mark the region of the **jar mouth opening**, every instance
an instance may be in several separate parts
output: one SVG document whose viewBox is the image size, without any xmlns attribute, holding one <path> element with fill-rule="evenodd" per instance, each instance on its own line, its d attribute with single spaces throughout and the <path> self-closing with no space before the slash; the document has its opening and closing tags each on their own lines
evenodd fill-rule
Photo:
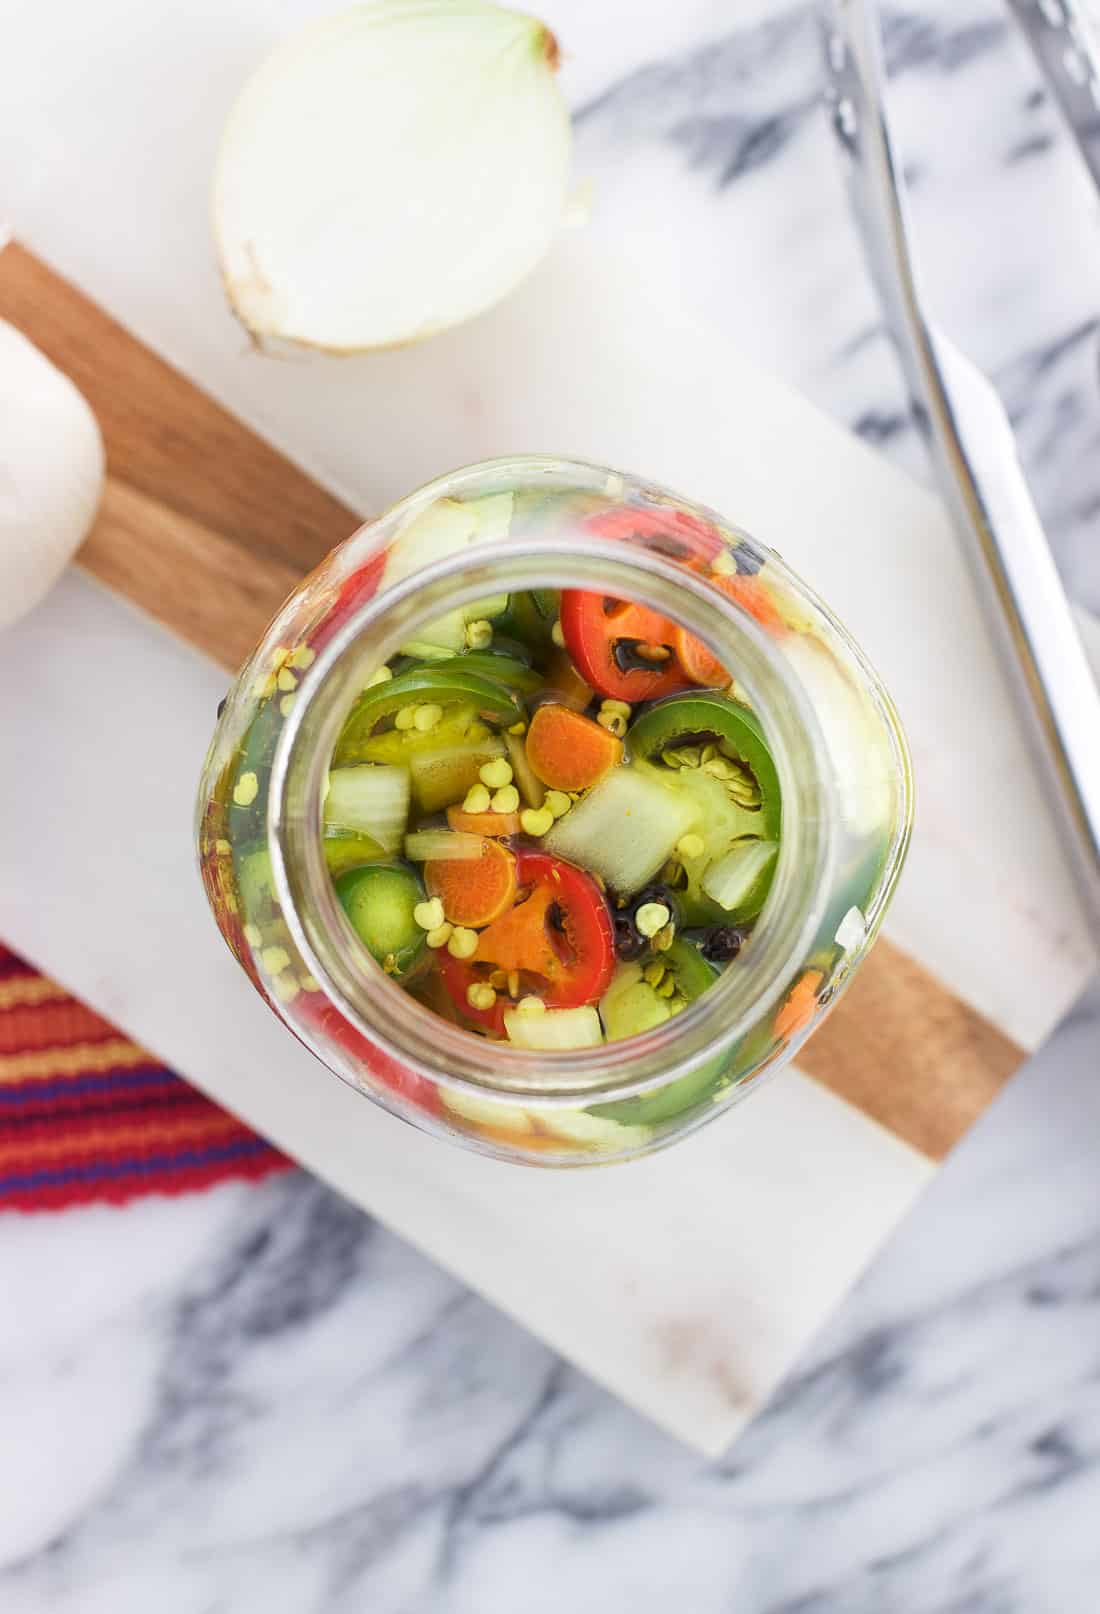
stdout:
<svg viewBox="0 0 1100 1614">
<path fill-rule="evenodd" d="M 806 692 L 784 656 L 756 621 L 729 599 L 660 554 L 578 531 L 566 537 L 481 543 L 433 563 L 373 596 L 336 633 L 304 679 L 274 753 L 268 809 L 268 834 L 275 886 L 288 926 L 311 972 L 346 1019 L 382 1051 L 431 1081 L 496 1096 L 566 1104 L 637 1095 L 688 1072 L 726 1050 L 783 992 L 816 934 L 837 857 L 837 832 L 825 781 L 829 774 L 824 738 Z M 680 1014 L 647 1032 L 591 1049 L 544 1053 L 489 1041 L 442 1018 L 417 1000 L 378 966 L 344 918 L 323 854 L 323 796 L 329 761 L 348 712 L 369 676 L 423 625 L 490 594 L 559 587 L 583 587 L 653 607 L 698 636 L 735 675 L 764 728 L 779 777 L 784 819 L 771 891 L 743 954 Z"/>
</svg>

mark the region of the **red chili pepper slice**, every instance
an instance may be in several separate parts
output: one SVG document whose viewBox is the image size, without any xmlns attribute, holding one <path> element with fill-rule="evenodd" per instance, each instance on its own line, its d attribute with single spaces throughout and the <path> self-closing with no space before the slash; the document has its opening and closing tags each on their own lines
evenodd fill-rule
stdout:
<svg viewBox="0 0 1100 1614">
<path fill-rule="evenodd" d="M 498 996 L 492 1008 L 480 1011 L 469 1004 L 467 993 L 469 986 L 487 981 L 488 969 L 478 969 L 471 962 L 454 958 L 444 949 L 437 953 L 441 978 L 445 989 L 464 1020 L 481 1027 L 499 1039 L 504 1036 L 504 1013 L 509 1001 Z"/>
<path fill-rule="evenodd" d="M 593 515 L 586 523 L 588 530 L 600 536 L 641 541 L 644 546 L 665 551 L 673 558 L 688 564 L 709 563 L 724 546 L 722 535 L 712 524 L 685 511 L 669 507 L 653 507 L 645 508 L 622 506 Z"/>
<path fill-rule="evenodd" d="M 564 590 L 561 595 L 560 620 L 565 644 L 581 677 L 601 695 L 635 703 L 654 699 L 690 688 L 692 680 L 685 675 L 675 650 L 677 629 L 674 623 L 648 607 L 581 590 Z"/>
<path fill-rule="evenodd" d="M 307 637 L 313 649 L 319 651 L 357 610 L 371 599 L 377 590 L 385 564 L 385 550 L 372 556 L 359 568 L 343 580 L 323 618 Z M 307 577 L 303 586 L 309 586 Z"/>
<path fill-rule="evenodd" d="M 370 1074 L 413 1105 L 429 1113 L 438 1114 L 442 1108 L 438 1091 L 433 1083 L 407 1067 L 358 1031 L 321 992 L 301 993 L 295 1003 L 294 1014 L 331 1039 L 365 1066 Z"/>
<path fill-rule="evenodd" d="M 468 1005 L 467 992 L 471 985 L 487 979 L 494 969 L 517 970 L 552 1008 L 576 1007 L 598 1001 L 608 988 L 615 966 L 613 922 L 606 900 L 591 876 L 569 864 L 542 852 L 520 851 L 517 855 L 517 880 L 526 897 L 480 934 L 477 956 L 468 962 L 443 954 L 439 957 L 444 986 L 465 1017 L 499 1035 L 503 1032 L 503 1015 L 509 1001 L 500 997 L 491 1010 L 475 1010 Z"/>
<path fill-rule="evenodd" d="M 661 614 L 649 608 L 586 591 L 568 589 L 561 594 L 560 621 L 565 642 L 580 675 L 601 695 L 635 703 L 660 698 L 704 683 L 728 683 L 728 676 L 700 642 Z M 621 506 L 590 517 L 585 527 L 596 535 L 637 542 L 640 546 L 661 551 L 691 571 L 700 572 L 725 546 L 720 532 L 705 520 L 675 508 Z"/>
<path fill-rule="evenodd" d="M 587 591 L 564 590 L 561 597 L 560 621 L 567 648 L 579 673 L 599 694 L 635 703 L 656 699 L 695 687 L 727 687 L 731 674 L 695 635 L 651 609 Z M 708 581 L 775 635 L 784 632 L 786 625 L 767 588 L 754 575 L 713 575 L 708 567 L 726 544 L 714 526 L 685 512 L 669 509 L 634 509 L 624 506 L 591 518 L 586 526 L 598 535 L 636 541 L 644 547 L 662 549 L 691 572 L 706 573 Z"/>
</svg>

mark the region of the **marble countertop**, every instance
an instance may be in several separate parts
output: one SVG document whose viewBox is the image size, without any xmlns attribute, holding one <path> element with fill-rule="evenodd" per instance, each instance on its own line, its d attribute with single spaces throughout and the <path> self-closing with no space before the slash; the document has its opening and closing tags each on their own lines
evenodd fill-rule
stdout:
<svg viewBox="0 0 1100 1614">
<path fill-rule="evenodd" d="M 4 1221 L 0 1248 L 0 1605 L 7 1614 L 124 1614 L 150 1605 L 167 1614 L 319 1614 L 370 1607 L 377 1614 L 666 1608 L 674 1595 L 693 1614 L 963 1614 L 1085 1614 L 1096 1606 L 1100 1348 L 1100 1096 L 1095 1085 L 1100 997 L 1091 994 L 980 1122 L 773 1403 L 721 1462 L 706 1464 L 665 1439 L 427 1261 L 301 1173 L 176 1201 Z M 742 0 L 735 22 L 718 0 L 635 6 L 562 0 L 543 8 L 571 53 L 566 78 L 578 116 L 577 172 L 595 181 L 591 223 L 663 295 L 709 321 L 917 475 L 925 474 L 849 221 L 822 116 L 813 8 L 776 0 Z M 1100 608 L 1097 323 L 1098 213 L 1024 51 L 995 0 L 923 0 L 886 11 L 894 93 L 929 286 L 948 328 L 988 368 L 1012 409 L 1041 508 L 1076 599 Z M 0 130 L 0 178 L 20 229 L 145 333 L 158 325 L 149 261 L 171 255 L 188 220 L 147 218 L 121 252 L 95 202 L 116 179 L 84 148 L 74 222 L 50 203 L 73 152 L 58 135 L 21 163 L 11 118 Z M 23 8 L 0 77 L 1 101 L 17 115 L 94 100 L 121 64 L 208 47 L 235 4 L 168 9 L 143 31 L 133 0 L 110 0 L 93 15 L 72 7 L 64 39 L 49 8 Z M 354 424 L 303 435 L 303 451 L 337 480 L 358 439 Z M 211 64 L 211 84 L 236 80 L 263 40 L 227 30 L 234 48 Z M 420 469 L 415 445 L 378 474 L 379 498 L 413 485 Z M 271 35 L 314 8 L 282 0 L 268 8 Z M 172 118 L 141 96 L 155 143 L 173 138 Z"/>
</svg>

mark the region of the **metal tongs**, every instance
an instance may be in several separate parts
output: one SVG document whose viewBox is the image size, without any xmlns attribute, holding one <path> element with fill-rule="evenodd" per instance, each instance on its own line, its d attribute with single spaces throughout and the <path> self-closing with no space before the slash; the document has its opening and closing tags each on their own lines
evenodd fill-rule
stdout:
<svg viewBox="0 0 1100 1614">
<path fill-rule="evenodd" d="M 850 195 L 881 304 L 903 366 L 913 417 L 925 438 L 944 494 L 965 544 L 1009 671 L 1057 780 L 1067 849 L 1094 939 L 1100 948 L 1100 690 L 1088 664 L 1058 572 L 1023 473 L 1008 416 L 992 384 L 926 314 L 911 251 L 904 182 L 894 154 L 884 99 L 885 75 L 874 0 L 826 0 L 824 38 L 832 122 L 847 162 Z M 1088 30 L 1070 0 L 1009 0 L 1032 43 L 1096 183 L 1100 187 L 1100 91 Z"/>
</svg>

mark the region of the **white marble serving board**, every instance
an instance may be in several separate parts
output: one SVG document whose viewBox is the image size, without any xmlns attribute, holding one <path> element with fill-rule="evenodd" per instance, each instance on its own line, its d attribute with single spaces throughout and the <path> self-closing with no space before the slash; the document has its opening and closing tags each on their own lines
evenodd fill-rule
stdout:
<svg viewBox="0 0 1100 1614">
<path fill-rule="evenodd" d="M 720 1450 L 771 1389 L 931 1175 L 930 1164 L 810 1080 L 792 1071 L 724 1122 L 653 1160 L 600 1173 L 551 1174 L 504 1166 L 442 1146 L 380 1113 L 333 1080 L 283 1033 L 230 961 L 204 907 L 190 848 L 191 794 L 225 675 L 118 600 L 75 573 L 41 609 L 0 641 L 0 714 L 11 771 L 0 801 L 0 885 L 6 938 L 303 1162 L 448 1266 L 658 1422 L 708 1452 Z M 600 264 L 582 234 L 566 245 L 536 285 L 456 344 L 439 368 L 440 465 L 530 446 L 586 454 L 650 473 L 710 501 L 780 548 L 830 596 L 881 665 L 901 704 L 918 762 L 921 810 L 912 862 L 890 925 L 893 938 L 1028 1047 L 1040 1040 L 1086 977 L 1089 952 L 1038 792 L 950 534 L 936 501 L 701 329 L 650 303 L 623 265 Z M 1007 977 L 1032 982 L 1028 995 L 1006 991 Z M 365 410 L 377 378 L 360 371 Z M 519 352 L 526 384 L 511 387 Z"/>
<path fill-rule="evenodd" d="M 670 481 L 774 541 L 848 619 L 895 690 L 910 730 L 918 772 L 919 828 L 890 933 L 1028 1047 L 1039 1041 L 1088 971 L 1085 936 L 949 530 L 935 502 L 742 360 L 759 354 L 907 454 L 895 377 L 874 333 L 874 305 L 843 227 L 844 193 L 816 100 L 811 8 L 782 0 L 745 0 L 734 18 L 708 0 L 671 7 L 551 0 L 540 6 L 566 47 L 564 81 L 578 111 L 578 175 L 595 177 L 594 215 L 501 310 L 419 349 L 339 364 L 266 364 L 248 353 L 222 304 L 206 226 L 206 192 L 219 125 L 243 75 L 266 46 L 316 10 L 315 0 L 238 0 L 136 23 L 132 0 L 107 0 L 30 34 L 5 85 L 0 161 L 5 203 L 23 237 L 187 372 L 366 512 L 460 461 L 522 448 L 599 457 Z M 601 1174 L 527 1174 L 443 1149 L 357 1101 L 285 1037 L 232 966 L 204 910 L 189 850 L 190 791 L 223 682 L 216 670 L 77 576 L 0 645 L 0 713 L 7 766 L 0 791 L 0 920 L 5 936 L 326 1177 L 683 1438 L 717 1451 L 778 1379 L 928 1177 L 927 1164 L 798 1074 L 788 1074 L 722 1124 L 658 1159 Z M 999 182 L 986 148 L 1029 134 L 1033 117 L 985 85 L 961 150 L 982 155 L 950 190 L 957 203 L 941 239 L 936 288 L 975 320 L 983 355 L 1004 362 L 994 336 L 1018 325 L 1026 286 L 1043 285 L 1062 329 L 1078 317 L 1058 266 L 1096 261 L 1088 226 L 1027 236 L 1031 276 L 957 244 L 986 223 L 971 199 Z M 1066 364 L 1006 373 L 1025 426 Z M 906 129 L 953 176 L 952 143 L 933 118 Z M 1086 459 L 1073 425 L 1041 438 Z M 964 257 L 993 274 L 958 276 Z M 1044 485 L 1064 482 L 1050 453 Z M 706 310 L 702 327 L 678 310 Z"/>
</svg>

